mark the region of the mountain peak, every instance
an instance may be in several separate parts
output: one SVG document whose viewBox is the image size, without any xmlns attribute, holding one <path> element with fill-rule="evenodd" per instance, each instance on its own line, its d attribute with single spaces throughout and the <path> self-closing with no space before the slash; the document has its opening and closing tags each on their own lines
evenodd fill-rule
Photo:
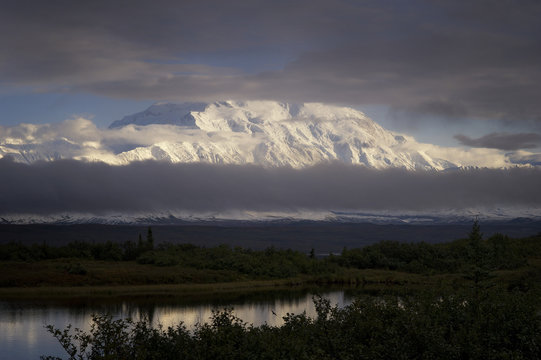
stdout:
<svg viewBox="0 0 541 360">
<path fill-rule="evenodd" d="M 320 162 L 337 160 L 342 162 L 380 168 L 397 166 L 412 169 L 443 169 L 454 164 L 433 158 L 422 152 L 409 152 L 404 149 L 413 143 L 405 137 L 386 130 L 354 108 L 316 103 L 293 104 L 271 101 L 236 101 L 230 100 L 210 103 L 157 103 L 142 112 L 127 116 L 112 124 L 110 128 L 120 128 L 130 125 L 176 125 L 180 131 L 197 131 L 197 140 L 190 141 L 160 142 L 148 147 L 141 147 L 119 154 L 123 161 L 154 159 L 182 162 L 253 163 L 268 166 L 287 166 L 300 167 L 312 165 Z"/>
<path fill-rule="evenodd" d="M 159 102 L 152 105 L 144 111 L 129 115 L 112 123 L 108 128 L 112 129 L 119 128 L 129 125 L 135 125 L 140 126 L 162 124 L 193 127 L 198 127 L 195 123 L 194 113 L 201 113 L 205 112 L 235 121 L 247 121 L 255 124 L 270 121 L 280 121 L 296 119 L 326 120 L 330 121 L 342 119 L 360 119 L 371 122 L 362 112 L 348 107 L 342 107 L 318 103 L 312 103 L 296 104 L 271 101 L 237 101 L 229 100 L 210 103 L 192 102 L 181 103 Z"/>
<path fill-rule="evenodd" d="M 315 165 L 322 162 L 335 161 L 375 168 L 399 167 L 409 169 L 443 169 L 457 166 L 451 162 L 431 156 L 412 138 L 388 131 L 356 109 L 318 103 L 291 104 L 272 101 L 237 101 L 230 100 L 210 103 L 193 102 L 189 103 L 156 103 L 145 110 L 125 117 L 112 123 L 109 130 L 64 131 L 69 143 L 60 147 L 48 138 L 29 144 L 0 144 L 0 155 L 9 155 L 23 162 L 69 158 L 100 161 L 118 165 L 128 164 L 134 161 L 155 160 L 177 163 L 197 162 L 237 164 L 252 164 L 264 166 L 289 166 L 297 168 Z"/>
<path fill-rule="evenodd" d="M 154 124 L 166 124 L 182 126 L 193 126 L 193 119 L 190 114 L 194 111 L 204 111 L 208 104 L 199 102 L 190 102 L 177 104 L 177 103 L 160 102 L 152 105 L 144 111 L 131 115 L 126 116 L 121 119 L 114 122 L 109 126 L 110 129 L 119 128 L 132 124 L 142 126 Z"/>
</svg>

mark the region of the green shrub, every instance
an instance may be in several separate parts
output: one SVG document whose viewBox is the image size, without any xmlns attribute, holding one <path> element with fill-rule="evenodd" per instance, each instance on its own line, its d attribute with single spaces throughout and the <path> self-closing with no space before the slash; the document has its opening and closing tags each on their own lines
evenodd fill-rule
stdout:
<svg viewBox="0 0 541 360">
<path fill-rule="evenodd" d="M 258 327 L 249 326 L 233 315 L 232 308 L 214 312 L 208 324 L 198 324 L 192 333 L 181 324 L 175 327 L 163 328 L 151 328 L 148 321 L 114 320 L 109 316 L 94 316 L 90 333 L 75 329 L 72 333 L 70 326 L 62 331 L 50 325 L 46 327 L 60 343 L 71 359 L 210 359 L 443 359 L 538 359 L 541 352 L 541 321 L 536 302 L 524 294 L 486 291 L 403 297 L 360 297 L 347 307 L 342 308 L 332 307 L 327 299 L 314 298 L 317 314 L 313 319 L 304 314 L 286 314 L 283 326 L 273 327 L 265 325 Z"/>
</svg>

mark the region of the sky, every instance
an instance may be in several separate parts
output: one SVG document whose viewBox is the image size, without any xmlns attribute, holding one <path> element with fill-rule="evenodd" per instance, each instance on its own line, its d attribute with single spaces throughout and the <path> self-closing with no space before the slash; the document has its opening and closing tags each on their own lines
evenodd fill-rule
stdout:
<svg viewBox="0 0 541 360">
<path fill-rule="evenodd" d="M 0 127 L 12 127 L 22 123 L 58 123 L 77 116 L 91 119 L 99 128 L 105 128 L 112 122 L 161 101 L 272 100 L 288 102 L 319 102 L 349 106 L 362 110 L 386 128 L 413 136 L 419 141 L 438 145 L 500 150 L 514 153 L 515 163 L 537 164 L 541 161 L 541 4 L 538 0 L 464 1 L 438 0 L 296 0 L 252 1 L 98 0 L 84 2 L 65 0 L 3 0 L 0 4 Z"/>
<path fill-rule="evenodd" d="M 106 1 L 78 2 L 74 1 L 4 0 L 0 5 L 0 124 L 58 122 L 75 115 L 93 116 L 94 122 L 103 127 L 127 114 L 140 111 L 156 101 L 211 101 L 227 99 L 262 99 L 292 102 L 325 102 L 364 108 L 385 126 L 428 140 L 473 146 L 508 147 L 511 140 L 516 147 L 540 145 L 541 121 L 541 26 L 541 2 L 534 0 L 471 1 L 461 2 L 444 0 L 380 1 L 317 0 L 273 1 Z M 523 144 L 523 136 L 531 140 Z"/>
</svg>

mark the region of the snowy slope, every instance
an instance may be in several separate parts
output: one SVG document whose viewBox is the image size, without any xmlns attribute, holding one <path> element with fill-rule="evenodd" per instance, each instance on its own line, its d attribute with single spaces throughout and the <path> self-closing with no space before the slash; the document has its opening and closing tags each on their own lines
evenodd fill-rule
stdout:
<svg viewBox="0 0 541 360">
<path fill-rule="evenodd" d="M 109 128 L 119 128 L 129 124 L 138 125 L 163 124 L 167 124 L 183 126 L 194 126 L 194 120 L 190 113 L 193 111 L 202 111 L 206 108 L 207 104 L 203 103 L 185 103 L 181 104 L 161 103 L 157 103 L 144 111 L 133 115 L 127 116 L 122 119 L 112 123 Z"/>
<path fill-rule="evenodd" d="M 17 161 L 29 163 L 39 160 L 51 160 L 69 158 L 104 162 L 117 165 L 144 160 L 161 160 L 175 163 L 198 162 L 244 164 L 256 164 L 266 166 L 290 166 L 298 168 L 313 165 L 323 161 L 339 161 L 350 164 L 359 164 L 374 168 L 399 167 L 409 169 L 433 169 L 440 170 L 464 165 L 429 155 L 413 138 L 388 131 L 356 109 L 313 103 L 295 105 L 268 101 L 225 101 L 206 104 L 200 103 L 158 103 L 139 113 L 127 116 L 111 124 L 110 129 L 98 129 L 89 120 L 81 119 L 66 121 L 58 125 L 28 125 L 7 131 L 0 141 L 0 156 L 11 156 Z"/>
<path fill-rule="evenodd" d="M 87 223 L 117 225 L 127 225 L 131 224 L 146 225 L 156 224 L 169 225 L 204 222 L 217 224 L 230 222 L 293 222 L 305 220 L 344 223 L 402 224 L 419 225 L 470 224 L 475 218 L 483 223 L 496 222 L 541 222 L 541 208 L 537 207 L 520 208 L 514 207 L 501 208 L 495 207 L 479 207 L 460 209 L 435 209 L 428 211 L 325 211 L 321 210 L 275 211 L 244 211 L 234 210 L 222 212 L 209 212 L 173 211 L 126 213 L 112 213 L 105 215 L 74 213 L 65 213 L 45 215 L 29 214 L 0 215 L 0 224 L 82 224 Z"/>
<path fill-rule="evenodd" d="M 373 168 L 400 167 L 411 169 L 443 169 L 457 166 L 442 159 L 435 159 L 420 151 L 409 151 L 415 144 L 413 139 L 387 131 L 359 111 L 345 107 L 339 107 L 313 103 L 300 105 L 295 105 L 266 101 L 233 102 L 229 101 L 209 104 L 202 108 L 200 104 L 156 104 L 143 112 L 126 117 L 112 124 L 111 128 L 147 124 L 169 124 L 191 129 L 197 129 L 200 133 L 196 141 L 162 142 L 129 150 L 118 154 L 118 158 L 123 163 L 139 160 L 155 159 L 175 162 L 252 163 L 268 166 L 282 166 L 305 167 L 322 161 L 335 160 L 353 164 L 362 164 Z"/>
</svg>

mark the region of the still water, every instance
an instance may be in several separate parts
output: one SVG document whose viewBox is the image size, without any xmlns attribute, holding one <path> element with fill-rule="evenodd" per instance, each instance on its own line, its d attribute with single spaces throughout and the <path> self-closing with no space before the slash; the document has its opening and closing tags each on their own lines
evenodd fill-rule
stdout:
<svg viewBox="0 0 541 360">
<path fill-rule="evenodd" d="M 66 358 L 66 354 L 55 339 L 46 331 L 45 326 L 51 324 L 63 330 L 69 323 L 75 328 L 89 330 L 92 314 L 111 314 L 114 318 L 149 319 L 153 325 L 174 326 L 182 322 L 191 330 L 198 323 L 208 322 L 213 310 L 232 306 L 235 315 L 244 321 L 255 326 L 266 324 L 273 326 L 283 325 L 282 317 L 289 313 L 299 314 L 305 311 L 310 316 L 315 316 L 315 310 L 312 298 L 313 294 L 305 292 L 295 292 L 293 293 L 273 293 L 250 297 L 227 299 L 215 299 L 186 303 L 188 302 L 177 299 L 166 300 L 162 299 L 138 301 L 131 300 L 105 303 L 93 303 L 89 301 L 73 304 L 47 304 L 30 302 L 24 303 L 0 302 L 0 359 L 39 359 L 40 355 L 51 355 Z M 333 305 L 341 307 L 351 303 L 353 296 L 343 291 L 333 291 L 320 294 L 325 298 L 329 299 Z"/>
</svg>

